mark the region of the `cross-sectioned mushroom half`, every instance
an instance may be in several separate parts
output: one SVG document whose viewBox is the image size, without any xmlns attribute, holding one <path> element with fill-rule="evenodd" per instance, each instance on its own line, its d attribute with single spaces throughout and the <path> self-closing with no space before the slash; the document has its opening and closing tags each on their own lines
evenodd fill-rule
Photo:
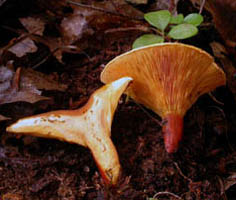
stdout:
<svg viewBox="0 0 236 200">
<path fill-rule="evenodd" d="M 182 137 L 183 127 L 183 118 L 186 112 L 202 94 L 212 91 L 217 87 L 225 84 L 226 80 L 225 75 L 222 69 L 218 67 L 214 61 L 213 57 L 206 52 L 193 46 L 179 43 L 162 43 L 148 46 L 132 50 L 117 57 L 108 63 L 101 74 L 101 82 L 108 83 L 125 76 L 133 77 L 133 83 L 127 88 L 126 93 L 138 103 L 142 104 L 157 113 L 163 120 L 163 130 L 165 146 L 168 153 L 172 153 L 177 151 L 179 143 Z"/>
<path fill-rule="evenodd" d="M 76 143 L 89 148 L 91 151 L 102 176 L 105 181 L 105 183 L 115 185 L 117 182 L 121 169 L 117 152 L 110 138 L 111 134 L 111 127 L 113 116 L 118 104 L 120 97 L 125 90 L 132 79 L 129 77 L 124 77 L 120 79 L 105 85 L 94 92 L 91 96 L 86 105 L 79 109 L 75 110 L 64 110 L 54 111 L 21 119 L 7 128 L 8 132 L 30 135 L 48 138 L 53 138 L 72 143 Z"/>
</svg>

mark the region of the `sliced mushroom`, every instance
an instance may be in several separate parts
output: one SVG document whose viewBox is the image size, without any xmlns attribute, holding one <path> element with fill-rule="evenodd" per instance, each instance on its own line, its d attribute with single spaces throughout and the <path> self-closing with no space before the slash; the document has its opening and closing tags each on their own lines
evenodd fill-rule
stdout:
<svg viewBox="0 0 236 200">
<path fill-rule="evenodd" d="M 101 75 L 101 82 L 108 83 L 124 76 L 128 76 L 133 78 L 133 82 L 126 91 L 127 94 L 137 102 L 144 105 L 152 110 L 162 117 L 164 126 L 163 127 L 165 146 L 167 152 L 172 153 L 176 151 L 182 137 L 183 119 L 186 112 L 198 98 L 201 95 L 215 89 L 217 87 L 225 84 L 226 80 L 224 72 L 216 65 L 212 57 L 204 51 L 198 48 L 188 45 L 177 43 L 163 43 L 149 46 L 133 50 L 115 58 L 107 64 Z"/>
<path fill-rule="evenodd" d="M 21 119 L 7 128 L 7 132 L 19 133 L 48 138 L 54 138 L 72 143 L 76 143 L 89 148 L 91 151 L 102 176 L 107 184 L 116 184 L 120 173 L 120 165 L 117 152 L 110 138 L 111 134 L 111 126 L 114 113 L 118 104 L 119 99 L 129 83 L 132 79 L 128 77 L 124 77 L 102 87 L 94 92 L 85 106 L 77 110 L 60 110 L 37 115 Z"/>
</svg>

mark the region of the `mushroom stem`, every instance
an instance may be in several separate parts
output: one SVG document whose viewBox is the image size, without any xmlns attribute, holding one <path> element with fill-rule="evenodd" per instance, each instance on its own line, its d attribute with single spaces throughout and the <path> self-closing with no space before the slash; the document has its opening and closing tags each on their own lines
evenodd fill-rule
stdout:
<svg viewBox="0 0 236 200">
<path fill-rule="evenodd" d="M 164 135 L 164 139 L 166 151 L 169 153 L 173 153 L 177 151 L 179 143 L 182 137 L 183 129 L 183 118 L 181 115 L 177 114 L 168 114 L 164 119 L 165 123 L 166 122 L 163 126 L 162 130 Z"/>
</svg>

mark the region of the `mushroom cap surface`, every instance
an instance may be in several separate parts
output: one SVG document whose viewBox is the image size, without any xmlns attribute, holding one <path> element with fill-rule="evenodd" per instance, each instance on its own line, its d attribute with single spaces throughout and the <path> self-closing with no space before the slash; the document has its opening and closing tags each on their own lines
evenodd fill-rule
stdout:
<svg viewBox="0 0 236 200">
<path fill-rule="evenodd" d="M 125 76 L 133 77 L 133 81 L 126 91 L 127 94 L 137 102 L 151 109 L 163 118 L 169 114 L 174 113 L 183 117 L 186 112 L 198 98 L 203 94 L 213 90 L 217 87 L 225 84 L 226 80 L 225 75 L 222 69 L 220 69 L 214 61 L 213 57 L 206 52 L 193 46 L 179 43 L 161 43 L 132 50 L 117 57 L 107 64 L 101 74 L 101 82 L 108 83 Z"/>
</svg>

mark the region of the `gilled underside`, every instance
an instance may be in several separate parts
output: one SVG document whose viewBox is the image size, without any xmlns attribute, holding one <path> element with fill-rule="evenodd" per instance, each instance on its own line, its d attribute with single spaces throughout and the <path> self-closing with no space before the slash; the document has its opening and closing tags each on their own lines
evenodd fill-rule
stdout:
<svg viewBox="0 0 236 200">
<path fill-rule="evenodd" d="M 134 81 L 127 91 L 128 94 L 136 101 L 146 106 L 154 111 L 163 118 L 170 113 L 176 113 L 183 116 L 196 100 L 201 95 L 215 89 L 217 87 L 225 84 L 225 77 L 224 73 L 214 62 L 213 58 L 205 52 L 197 48 L 187 45 L 175 43 L 171 44 L 167 43 L 162 45 L 156 45 L 131 51 L 118 57 L 110 62 L 105 68 L 101 76 L 102 82 L 107 83 L 115 80 L 121 77 L 126 76 L 132 77 Z"/>
<path fill-rule="evenodd" d="M 133 78 L 133 82 L 127 90 L 127 94 L 137 102 L 151 109 L 163 118 L 163 131 L 166 151 L 170 153 L 177 151 L 179 143 L 182 137 L 183 127 L 183 117 L 187 111 L 198 98 L 201 95 L 215 89 L 217 87 L 225 84 L 225 74 L 214 62 L 213 58 L 207 53 L 195 47 L 177 43 L 164 43 L 142 48 L 128 52 L 116 58 L 109 63 L 107 65 L 101 75 L 101 82 L 108 83 L 124 76 L 128 76 Z"/>
</svg>

